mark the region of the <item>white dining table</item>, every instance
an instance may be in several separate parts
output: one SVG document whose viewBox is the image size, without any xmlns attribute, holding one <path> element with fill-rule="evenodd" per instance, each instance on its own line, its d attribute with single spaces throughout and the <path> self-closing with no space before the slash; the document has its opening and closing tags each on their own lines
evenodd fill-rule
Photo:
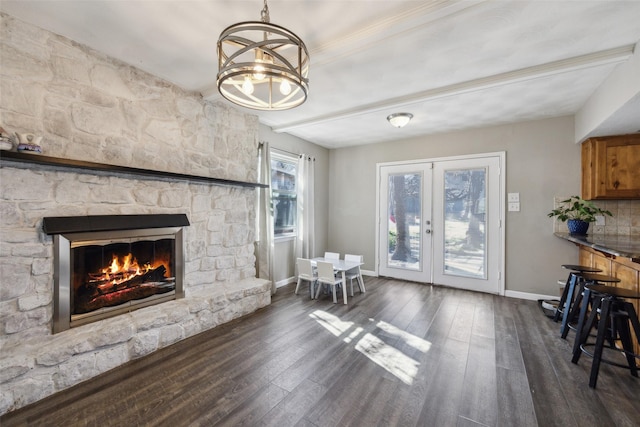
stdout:
<svg viewBox="0 0 640 427">
<path fill-rule="evenodd" d="M 318 257 L 311 260 L 313 266 L 318 261 L 330 262 L 333 266 L 334 270 L 341 273 L 342 281 L 342 286 L 343 298 L 344 304 L 347 304 L 346 274 L 347 271 L 354 269 L 364 264 L 365 263 L 359 262 L 346 261 L 342 259 L 337 259 Z"/>
</svg>

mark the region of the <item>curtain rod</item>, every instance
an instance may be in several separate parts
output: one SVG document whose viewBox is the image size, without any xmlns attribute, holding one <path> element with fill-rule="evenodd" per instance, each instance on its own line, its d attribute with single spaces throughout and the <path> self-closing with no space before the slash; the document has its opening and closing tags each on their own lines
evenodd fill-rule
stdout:
<svg viewBox="0 0 640 427">
<path fill-rule="evenodd" d="M 298 157 L 305 155 L 311 158 L 312 158 L 314 162 L 316 157 L 309 154 L 301 153 L 296 153 L 285 150 L 275 147 L 270 147 L 271 150 L 280 152 L 281 153 L 288 154 L 293 156 Z M 259 146 L 263 146 L 264 142 L 259 142 Z"/>
</svg>

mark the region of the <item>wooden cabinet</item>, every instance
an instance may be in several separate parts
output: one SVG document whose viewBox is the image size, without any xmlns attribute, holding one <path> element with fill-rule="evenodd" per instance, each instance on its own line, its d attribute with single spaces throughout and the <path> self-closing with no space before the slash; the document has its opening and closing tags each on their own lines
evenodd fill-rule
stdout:
<svg viewBox="0 0 640 427">
<path fill-rule="evenodd" d="M 584 246 L 580 247 L 579 257 L 581 265 L 589 266 L 602 269 L 602 274 L 610 275 L 618 278 L 622 281 L 615 286 L 631 290 L 640 296 L 640 264 L 632 261 L 627 258 L 616 257 L 599 252 Z M 628 300 L 633 303 L 636 311 L 640 315 L 640 299 Z M 635 353 L 640 355 L 640 346 L 634 336 Z"/>
<path fill-rule="evenodd" d="M 618 136 L 596 137 L 588 139 L 582 144 L 582 198 L 587 200 L 602 199 L 640 199 L 640 134 L 631 134 Z"/>
</svg>

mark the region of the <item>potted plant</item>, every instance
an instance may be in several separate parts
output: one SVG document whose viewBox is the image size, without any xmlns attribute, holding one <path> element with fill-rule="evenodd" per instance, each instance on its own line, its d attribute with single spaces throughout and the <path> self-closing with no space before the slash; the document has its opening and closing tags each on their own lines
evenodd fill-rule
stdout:
<svg viewBox="0 0 640 427">
<path fill-rule="evenodd" d="M 600 208 L 591 202 L 584 200 L 578 196 L 571 196 L 570 198 L 562 201 L 560 206 L 553 210 L 547 215 L 550 217 L 557 217 L 561 222 L 566 222 L 570 233 L 573 234 L 586 235 L 591 222 L 596 222 L 596 215 L 605 215 L 612 216 L 612 212 Z"/>
</svg>

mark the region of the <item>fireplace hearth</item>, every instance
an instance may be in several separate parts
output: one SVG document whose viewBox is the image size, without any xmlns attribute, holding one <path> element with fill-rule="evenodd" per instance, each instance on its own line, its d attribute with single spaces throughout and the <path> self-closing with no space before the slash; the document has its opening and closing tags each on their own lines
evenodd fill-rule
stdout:
<svg viewBox="0 0 640 427">
<path fill-rule="evenodd" d="M 153 305 L 183 297 L 183 227 L 190 225 L 185 214 L 172 215 L 131 215 L 64 217 L 44 217 L 43 228 L 46 233 L 54 236 L 54 309 L 53 332 L 58 333 L 73 327 L 114 316 L 147 306 Z"/>
</svg>

